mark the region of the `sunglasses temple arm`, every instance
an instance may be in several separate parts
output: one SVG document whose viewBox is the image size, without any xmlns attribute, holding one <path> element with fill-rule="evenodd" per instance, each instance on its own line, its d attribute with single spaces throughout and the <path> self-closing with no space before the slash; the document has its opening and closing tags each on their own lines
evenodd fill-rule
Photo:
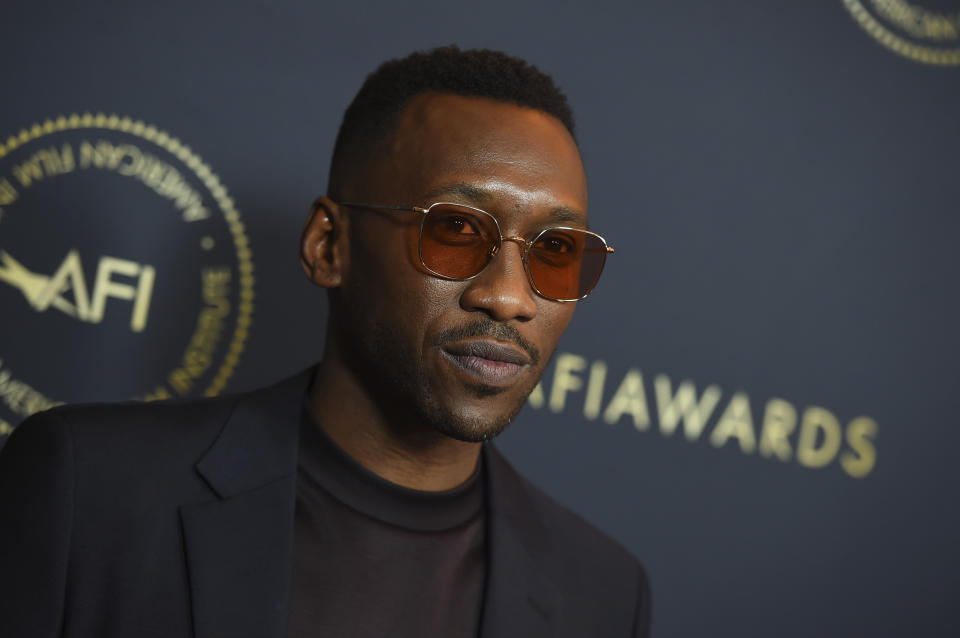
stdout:
<svg viewBox="0 0 960 638">
<path fill-rule="evenodd" d="M 384 205 L 356 202 L 348 202 L 344 201 L 337 203 L 342 206 L 357 208 L 379 209 L 395 211 L 412 212 L 423 214 L 427 212 L 424 208 L 413 206 Z"/>
</svg>

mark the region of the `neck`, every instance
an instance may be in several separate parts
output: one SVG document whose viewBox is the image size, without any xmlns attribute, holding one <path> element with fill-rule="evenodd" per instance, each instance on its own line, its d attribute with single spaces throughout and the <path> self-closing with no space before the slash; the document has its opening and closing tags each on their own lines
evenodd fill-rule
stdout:
<svg viewBox="0 0 960 638">
<path fill-rule="evenodd" d="M 341 362 L 336 350 L 328 340 L 326 352 L 309 389 L 309 402 L 316 420 L 332 440 L 359 463 L 382 478 L 408 488 L 426 491 L 439 491 L 453 488 L 467 480 L 475 470 L 482 444 L 459 441 L 438 432 L 403 410 L 394 410 L 377 400 L 373 390 L 367 387 Z"/>
</svg>

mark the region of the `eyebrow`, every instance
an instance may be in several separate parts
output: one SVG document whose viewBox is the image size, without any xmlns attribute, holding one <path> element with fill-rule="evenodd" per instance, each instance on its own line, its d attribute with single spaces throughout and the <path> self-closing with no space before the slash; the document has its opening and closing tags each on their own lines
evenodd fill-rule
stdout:
<svg viewBox="0 0 960 638">
<path fill-rule="evenodd" d="M 462 199 L 479 208 L 483 208 L 492 204 L 495 197 L 488 191 L 464 182 L 455 182 L 448 184 L 442 185 L 432 190 L 425 195 L 426 199 L 432 202 L 435 198 L 442 196 L 453 196 Z M 572 208 L 564 206 L 558 206 L 551 209 L 548 214 L 552 221 L 558 223 L 577 223 L 589 228 L 584 214 Z"/>
</svg>

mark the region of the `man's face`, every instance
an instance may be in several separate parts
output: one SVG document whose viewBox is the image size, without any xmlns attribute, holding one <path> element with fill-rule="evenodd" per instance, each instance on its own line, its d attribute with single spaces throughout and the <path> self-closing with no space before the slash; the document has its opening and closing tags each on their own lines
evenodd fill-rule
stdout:
<svg viewBox="0 0 960 638">
<path fill-rule="evenodd" d="M 539 379 L 577 305 L 544 299 L 533 291 L 522 263 L 522 249 L 515 242 L 504 242 L 501 250 L 481 274 L 468 281 L 443 280 L 426 272 L 418 259 L 417 239 L 421 214 L 348 209 L 349 259 L 335 304 L 346 361 L 382 406 L 399 419 L 410 417 L 455 438 L 475 442 L 495 436 L 510 423 Z M 399 116 L 395 134 L 379 154 L 368 174 L 349 186 L 344 199 L 383 204 L 427 206 L 437 201 L 458 203 L 481 208 L 497 218 L 503 235 L 530 239 L 542 228 L 558 225 L 586 228 L 587 184 L 579 153 L 571 136 L 557 119 L 538 111 L 492 100 L 443 94 L 426 94 L 415 97 Z"/>
</svg>

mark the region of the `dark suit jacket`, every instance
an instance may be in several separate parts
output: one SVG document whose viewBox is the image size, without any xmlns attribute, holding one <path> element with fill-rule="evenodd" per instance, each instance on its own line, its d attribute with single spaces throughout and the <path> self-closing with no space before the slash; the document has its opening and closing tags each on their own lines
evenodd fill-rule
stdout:
<svg viewBox="0 0 960 638">
<path fill-rule="evenodd" d="M 86 637 L 285 638 L 290 592 L 298 423 L 309 371 L 274 386 L 246 394 L 192 402 L 63 407 L 33 417 L 16 429 L 0 455 L 0 634 L 3 638 Z M 650 610 L 648 584 L 642 567 L 632 555 L 524 480 L 490 444 L 484 446 L 488 483 L 488 573 L 480 636 L 486 637 L 585 636 L 647 636 Z"/>
</svg>

